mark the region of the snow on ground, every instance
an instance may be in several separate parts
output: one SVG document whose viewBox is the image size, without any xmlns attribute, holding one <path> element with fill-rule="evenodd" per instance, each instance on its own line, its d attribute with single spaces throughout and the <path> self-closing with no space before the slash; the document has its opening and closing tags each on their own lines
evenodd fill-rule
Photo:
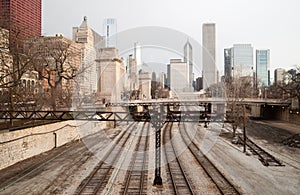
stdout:
<svg viewBox="0 0 300 195">
<path fill-rule="evenodd" d="M 187 123 L 188 129 L 200 147 L 205 152 L 207 156 L 231 182 L 237 186 L 239 191 L 245 194 L 299 194 L 300 190 L 300 148 L 291 148 L 279 143 L 273 143 L 266 140 L 255 137 L 250 137 L 253 141 L 284 162 L 285 166 L 271 166 L 267 167 L 263 166 L 256 156 L 248 152 L 249 156 L 242 152 L 243 150 L 242 146 L 232 144 L 230 139 L 221 135 L 228 133 L 229 125 L 222 129 L 222 125 L 210 123 L 209 128 L 204 128 L 203 125 Z M 84 178 L 86 178 L 100 160 L 86 149 L 82 143 L 74 148 L 70 147 L 68 151 L 65 151 L 63 158 L 57 158 L 42 167 L 3 192 L 3 194 L 73 194 Z M 155 131 L 152 127 L 150 131 L 149 148 L 148 179 L 147 194 L 171 194 L 169 182 L 167 176 L 164 157 L 162 155 L 162 161 L 161 174 L 163 181 L 163 187 L 156 187 L 152 185 L 154 180 L 155 140 Z M 186 148 L 180 156 L 190 178 L 200 194 L 213 194 L 217 193 L 208 180 L 203 174 L 194 161 L 191 153 Z M 116 177 L 111 179 L 111 194 L 118 193 L 124 180 L 126 170 L 122 170 L 129 164 L 130 154 L 124 160 L 125 165 L 119 171 L 115 170 Z M 185 148 L 181 140 L 179 134 L 177 125 L 173 125 L 173 131 L 175 136 L 177 149 Z M 91 151 L 96 151 L 108 145 L 107 142 L 103 142 L 99 141 L 89 142 L 92 147 Z M 116 135 L 121 129 L 107 129 L 103 135 Z M 131 150 L 136 145 L 137 137 L 132 139 Z M 119 124 L 124 127 L 126 124 Z"/>
<path fill-rule="evenodd" d="M 256 156 L 252 155 L 247 155 L 242 152 L 243 150 L 242 146 L 233 145 L 230 141 L 220 137 L 207 154 L 207 156 L 220 170 L 223 173 L 235 184 L 242 190 L 242 193 L 251 194 L 298 194 L 300 190 L 300 166 L 296 163 L 292 166 L 288 164 L 285 166 L 268 166 L 270 167 L 263 166 Z M 221 128 L 220 125 L 209 124 L 209 128 L 205 129 L 203 127 L 199 127 L 199 137 L 197 137 L 199 143 L 204 141 L 198 138 L 203 138 L 206 132 L 211 131 L 215 131 Z M 288 158 L 292 159 L 295 157 L 291 156 Z M 205 141 L 209 142 L 209 139 Z"/>
</svg>

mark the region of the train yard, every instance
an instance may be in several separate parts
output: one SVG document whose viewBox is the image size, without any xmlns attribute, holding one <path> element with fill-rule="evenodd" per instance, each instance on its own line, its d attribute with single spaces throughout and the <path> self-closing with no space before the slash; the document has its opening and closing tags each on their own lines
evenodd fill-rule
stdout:
<svg viewBox="0 0 300 195">
<path fill-rule="evenodd" d="M 249 137 L 259 148 L 255 148 L 250 140 L 247 149 L 247 154 L 243 153 L 242 145 L 231 144 L 229 125 L 211 124 L 206 128 L 201 124 L 170 122 L 165 124 L 162 129 L 162 170 L 163 186 L 153 186 L 155 162 L 153 156 L 155 135 L 155 131 L 151 124 L 146 122 L 134 122 L 128 124 L 124 122 L 118 124 L 116 128 L 100 130 L 92 136 L 88 136 L 83 140 L 76 141 L 24 161 L 0 171 L 0 194 L 246 194 L 295 194 L 299 193 L 300 157 L 300 152 L 298 148 L 291 148 L 273 140 L 272 136 L 267 137 L 259 133 L 254 129 L 267 129 L 271 132 L 274 127 L 270 127 L 266 124 L 257 123 L 249 125 Z M 263 151 L 269 154 L 277 160 L 279 164 L 274 164 L 274 161 L 266 161 L 269 166 L 264 166 L 262 158 L 266 158 L 266 154 L 258 155 Z M 104 135 L 110 137 L 110 142 L 103 138 Z"/>
</svg>

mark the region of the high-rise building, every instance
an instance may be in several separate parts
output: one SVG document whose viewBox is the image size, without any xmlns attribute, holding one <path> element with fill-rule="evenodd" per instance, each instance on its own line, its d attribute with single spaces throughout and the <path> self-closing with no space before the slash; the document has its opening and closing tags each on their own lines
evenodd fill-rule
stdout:
<svg viewBox="0 0 300 195">
<path fill-rule="evenodd" d="M 188 74 L 188 67 L 186 62 L 182 62 L 182 60 L 180 59 L 171 59 L 170 62 L 170 79 L 169 77 L 170 85 L 170 89 L 175 92 L 178 93 L 182 92 L 189 91 L 190 87 L 189 86 L 189 81 L 187 76 Z"/>
<path fill-rule="evenodd" d="M 103 29 L 104 30 L 103 32 L 106 39 L 105 42 L 105 46 L 108 47 L 116 47 L 117 43 L 117 37 L 116 39 L 117 29 L 117 20 L 113 18 L 106 18 L 105 20 L 104 18 Z"/>
<path fill-rule="evenodd" d="M 257 85 L 258 87 L 267 86 L 270 84 L 270 75 L 269 71 L 270 67 L 270 51 L 269 49 L 267 50 L 256 50 L 256 79 Z"/>
<path fill-rule="evenodd" d="M 215 24 L 213 23 L 205 23 L 207 24 L 203 24 L 202 33 L 202 42 L 203 46 L 202 50 L 203 54 L 202 56 L 203 72 L 203 87 L 204 89 L 217 82 L 216 75 L 216 56 L 215 58 L 216 50 L 216 41 Z"/>
<path fill-rule="evenodd" d="M 283 83 L 284 81 L 285 73 L 285 69 L 281 68 L 277 68 L 276 70 L 275 68 L 274 75 L 274 81 L 275 85 L 279 85 Z"/>
<path fill-rule="evenodd" d="M 135 60 L 134 55 L 130 54 L 128 57 L 127 62 L 127 70 L 129 86 L 128 86 L 130 90 L 138 90 L 139 85 L 138 82 L 137 69 L 136 58 Z"/>
<path fill-rule="evenodd" d="M 232 75 L 234 77 L 240 77 L 251 76 L 252 78 L 253 72 L 253 46 L 252 48 L 251 44 L 234 44 L 232 48 L 231 49 L 231 54 L 233 70 Z"/>
<path fill-rule="evenodd" d="M 162 88 L 165 88 L 166 82 L 166 74 L 163 72 L 162 71 L 159 75 L 159 80 L 158 81 Z"/>
<path fill-rule="evenodd" d="M 289 74 L 290 79 L 295 80 L 297 76 L 297 73 L 296 69 L 291 69 L 287 71 L 288 76 Z"/>
<path fill-rule="evenodd" d="M 196 80 L 195 89 L 197 91 L 201 91 L 199 90 L 203 89 L 203 78 L 202 77 L 198 77 Z"/>
<path fill-rule="evenodd" d="M 42 0 L 0 0 L 0 27 L 4 28 L 9 30 L 10 36 L 10 45 L 16 47 L 16 41 L 22 39 L 41 35 L 41 24 Z"/>
<path fill-rule="evenodd" d="M 138 67 L 142 66 L 142 60 L 141 51 L 141 47 L 139 43 L 137 42 L 135 42 L 134 45 L 134 58 L 136 61 L 136 66 L 140 66 Z"/>
<path fill-rule="evenodd" d="M 229 48 L 225 49 L 224 50 L 224 71 L 225 81 L 230 81 L 232 77 L 232 62 L 231 49 Z"/>
<path fill-rule="evenodd" d="M 166 85 L 169 89 L 170 87 L 170 79 L 171 75 L 170 70 L 170 64 L 167 64 L 167 74 Z"/>
<path fill-rule="evenodd" d="M 96 73 L 98 73 L 98 69 L 96 60 L 98 55 L 97 53 L 103 44 L 101 43 L 103 38 L 101 36 L 88 26 L 87 19 L 85 16 L 84 18 L 80 26 L 81 27 L 73 27 L 73 41 L 80 43 L 82 51 L 82 61 L 81 68 L 83 72 L 82 76 L 81 83 L 82 86 L 80 86 L 82 94 L 89 95 L 96 92 L 98 88 L 97 84 L 98 84 L 99 75 Z"/>
<path fill-rule="evenodd" d="M 187 63 L 188 73 L 187 77 L 189 82 L 189 87 L 192 88 L 193 80 L 193 55 L 192 46 L 189 41 L 188 39 L 186 43 L 184 46 L 184 62 Z"/>
</svg>

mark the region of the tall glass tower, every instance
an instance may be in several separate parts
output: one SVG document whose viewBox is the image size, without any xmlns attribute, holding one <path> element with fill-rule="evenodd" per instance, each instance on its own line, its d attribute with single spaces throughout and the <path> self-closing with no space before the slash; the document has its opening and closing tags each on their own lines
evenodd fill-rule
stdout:
<svg viewBox="0 0 300 195">
<path fill-rule="evenodd" d="M 251 44 L 234 44 L 231 50 L 232 62 L 233 67 L 233 71 L 232 73 L 233 77 L 238 77 L 253 76 L 253 46 L 252 48 Z"/>
<path fill-rule="evenodd" d="M 270 84 L 269 72 L 270 66 L 270 50 L 268 49 L 266 50 L 256 50 L 256 77 L 257 85 L 258 87 L 267 86 Z"/>
<path fill-rule="evenodd" d="M 117 20 L 113 18 L 106 18 L 105 20 L 104 18 L 103 29 L 104 30 L 103 35 L 104 35 L 106 39 L 105 44 L 106 47 L 116 47 L 117 41 L 116 37 L 117 31 Z"/>
<path fill-rule="evenodd" d="M 230 81 L 232 76 L 232 63 L 231 48 L 226 48 L 228 49 L 224 49 L 224 69 L 225 81 Z"/>
</svg>

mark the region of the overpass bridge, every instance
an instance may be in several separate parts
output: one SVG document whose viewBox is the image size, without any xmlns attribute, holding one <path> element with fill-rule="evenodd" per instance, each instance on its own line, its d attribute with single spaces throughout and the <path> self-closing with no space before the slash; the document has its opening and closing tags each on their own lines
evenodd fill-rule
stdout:
<svg viewBox="0 0 300 195">
<path fill-rule="evenodd" d="M 291 105 L 291 100 L 272 99 L 254 98 L 234 99 L 236 98 L 194 98 L 184 97 L 179 99 L 177 98 L 165 98 L 146 100 L 135 100 L 125 101 L 115 102 L 108 104 L 111 106 L 119 106 L 140 105 L 149 105 L 162 104 L 169 105 L 173 104 L 178 105 L 201 105 L 209 103 L 214 104 L 225 104 L 229 102 L 238 102 L 242 104 L 251 105 L 270 105 L 287 106 Z"/>
</svg>

